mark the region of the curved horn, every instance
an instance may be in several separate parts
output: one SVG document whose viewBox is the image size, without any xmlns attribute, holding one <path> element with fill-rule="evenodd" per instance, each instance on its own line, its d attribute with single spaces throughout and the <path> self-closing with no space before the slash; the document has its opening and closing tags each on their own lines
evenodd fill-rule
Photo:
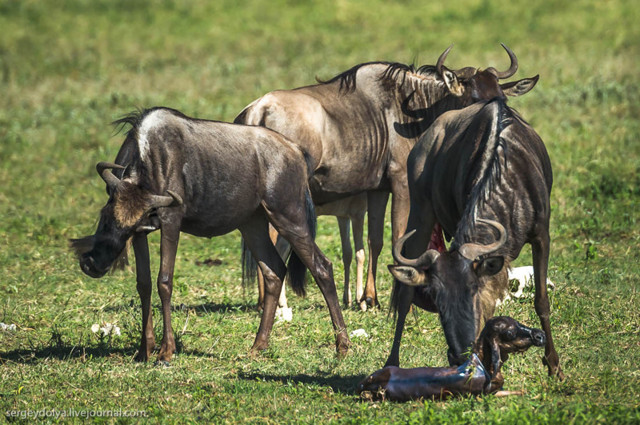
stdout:
<svg viewBox="0 0 640 425">
<path fill-rule="evenodd" d="M 123 169 L 127 167 L 113 163 L 105 162 L 100 162 L 96 165 L 96 169 L 98 173 L 106 183 L 109 189 L 113 190 L 117 188 L 120 183 L 120 179 L 117 178 L 111 171 L 111 169 Z"/>
<path fill-rule="evenodd" d="M 415 228 L 398 239 L 394 245 L 392 250 L 394 259 L 397 263 L 408 266 L 417 267 L 422 267 L 427 268 L 436 261 L 436 260 L 440 254 L 437 250 L 431 249 L 428 250 L 416 259 L 408 259 L 401 254 L 402 248 L 406 240 L 410 238 L 416 231 Z"/>
<path fill-rule="evenodd" d="M 403 100 L 401 104 L 401 110 L 403 114 L 409 117 L 418 119 L 422 118 L 426 118 L 426 113 L 427 109 L 423 109 L 411 110 L 409 108 L 409 103 L 412 101 L 416 91 L 414 89 L 405 100 Z"/>
<path fill-rule="evenodd" d="M 484 219 L 478 219 L 478 222 L 487 224 L 493 226 L 498 231 L 500 236 L 496 242 L 486 245 L 471 243 L 464 243 L 458 250 L 461 255 L 470 260 L 475 261 L 479 257 L 496 251 L 506 243 L 507 237 L 507 233 L 504 227 L 496 221 Z"/>
<path fill-rule="evenodd" d="M 441 54 L 437 61 L 436 68 L 438 74 L 442 75 L 443 71 L 442 70 L 445 60 L 449 52 L 452 48 L 454 44 L 452 44 Z"/>
<path fill-rule="evenodd" d="M 502 46 L 506 51 L 510 58 L 511 62 L 509 69 L 501 72 L 492 67 L 487 69 L 487 70 L 495 75 L 498 79 L 505 79 L 510 77 L 514 75 L 518 68 L 518 63 L 516 55 L 508 48 L 505 44 L 501 43 Z"/>
<path fill-rule="evenodd" d="M 153 208 L 157 208 L 175 206 L 179 206 L 183 204 L 182 198 L 176 193 L 168 189 L 167 192 L 170 196 L 156 195 L 150 195 L 150 201 L 148 205 L 149 209 Z"/>
</svg>

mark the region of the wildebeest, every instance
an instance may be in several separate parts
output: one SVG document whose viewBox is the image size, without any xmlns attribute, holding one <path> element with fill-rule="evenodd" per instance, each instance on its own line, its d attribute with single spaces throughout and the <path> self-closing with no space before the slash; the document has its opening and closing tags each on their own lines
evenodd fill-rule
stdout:
<svg viewBox="0 0 640 425">
<path fill-rule="evenodd" d="M 473 353 L 463 365 L 455 367 L 423 367 L 404 369 L 394 366 L 388 366 L 373 373 L 359 384 L 358 391 L 364 399 L 387 399 L 395 401 L 404 401 L 422 399 L 443 399 L 455 395 L 471 394 L 473 395 L 499 393 L 496 395 L 508 395 L 520 392 L 501 391 L 504 381 L 501 371 L 502 365 L 508 360 L 509 354 L 526 352 L 531 346 L 545 346 L 545 335 L 542 330 L 529 328 L 506 315 L 489 319 L 475 344 Z"/>
<path fill-rule="evenodd" d="M 407 227 L 412 230 L 401 238 L 394 247 L 394 257 L 399 266 L 389 266 L 392 273 L 401 283 L 396 282 L 393 299 L 398 314 L 394 343 L 386 365 L 398 365 L 400 341 L 406 315 L 412 302 L 439 314 L 449 349 L 448 356 L 451 364 L 461 364 L 466 358 L 463 354 L 474 341 L 480 317 L 486 314 L 479 303 L 478 290 L 482 293 L 484 279 L 500 272 L 504 273 L 505 266 L 517 257 L 525 243 L 531 243 L 535 276 L 535 308 L 546 336 L 545 363 L 550 374 L 563 376 L 551 334 L 546 283 L 550 243 L 549 230 L 552 169 L 544 143 L 530 125 L 508 106 L 502 94 L 488 101 L 481 101 L 462 110 L 447 112 L 434 122 L 416 145 L 408 159 L 408 175 L 411 198 L 411 210 Z M 442 254 L 426 248 L 432 228 L 436 222 L 441 224 L 446 233 L 454 237 L 449 250 Z"/>
<path fill-rule="evenodd" d="M 486 93 L 487 82 L 511 77 L 517 69 L 517 60 L 512 51 L 505 47 L 512 63 L 507 71 L 499 72 L 492 68 L 482 71 L 470 67 L 452 71 L 443 65 L 451 46 L 439 57 L 436 66 L 426 65 L 417 69 L 403 64 L 384 62 L 362 63 L 325 82 L 291 90 L 277 90 L 267 94 L 248 105 L 235 119 L 237 123 L 265 126 L 281 133 L 308 152 L 313 172 L 310 185 L 315 205 L 322 205 L 350 195 L 366 192 L 369 217 L 369 232 L 382 232 L 384 214 L 389 193 L 393 194 L 391 215 L 393 242 L 404 233 L 409 209 L 409 197 L 406 174 L 406 160 L 419 135 L 443 112 L 467 106 Z M 514 96 L 526 93 L 536 83 L 531 78 L 502 85 L 501 92 Z M 362 299 L 373 305 L 378 305 L 373 277 L 377 271 L 371 267 Z M 371 239 L 370 264 L 375 265 L 382 245 Z M 371 224 L 371 216 L 380 218 L 375 224 Z"/>
<path fill-rule="evenodd" d="M 336 348 L 339 354 L 347 353 L 349 341 L 337 296 L 331 263 L 314 243 L 315 216 L 308 186 L 308 165 L 302 151 L 283 136 L 266 128 L 194 119 L 168 108 L 154 108 L 125 117 L 115 123 L 131 126 L 114 164 L 100 163 L 96 168 L 108 186 L 109 200 L 101 212 L 97 229 L 94 235 L 73 242 L 79 256 L 81 269 L 91 277 L 100 277 L 105 274 L 132 236 L 136 259 L 137 287 L 142 306 L 142 338 L 137 360 L 147 361 L 155 344 L 151 315 L 151 280 L 147 233 L 156 229 L 161 229 L 161 258 L 157 284 L 161 300 L 164 330 L 158 361 L 169 362 L 176 348 L 170 320 L 171 310 L 170 304 L 175 258 L 181 231 L 200 237 L 212 237 L 239 229 L 265 277 L 266 295 L 262 317 L 252 350 L 266 349 L 273 322 L 276 303 L 287 268 L 269 239 L 268 228 L 269 222 L 291 244 L 293 251 L 289 263 L 292 286 L 300 292 L 306 265 L 314 277 L 328 305 L 336 336 Z"/>
</svg>

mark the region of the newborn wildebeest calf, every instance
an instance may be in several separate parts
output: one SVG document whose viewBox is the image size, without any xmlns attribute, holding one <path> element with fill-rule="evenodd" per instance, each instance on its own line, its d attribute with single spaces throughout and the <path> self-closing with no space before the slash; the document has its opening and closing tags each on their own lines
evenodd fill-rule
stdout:
<svg viewBox="0 0 640 425">
<path fill-rule="evenodd" d="M 142 306 L 142 340 L 136 360 L 147 361 L 155 344 L 151 313 L 151 280 L 147 232 L 161 229 L 161 259 L 158 280 L 158 291 L 161 299 L 164 331 L 158 362 L 168 362 L 176 349 L 170 319 L 171 309 L 170 304 L 175 258 L 181 231 L 202 237 L 213 237 L 239 229 L 265 277 L 266 296 L 262 319 L 252 350 L 266 349 L 273 323 L 277 300 L 287 268 L 269 239 L 268 230 L 269 223 L 291 244 L 293 251 L 289 260 L 291 283 L 296 292 L 302 293 L 306 265 L 314 277 L 328 305 L 336 336 L 336 348 L 341 355 L 347 352 L 349 342 L 336 291 L 331 263 L 314 243 L 315 215 L 308 185 L 308 164 L 302 151 L 280 134 L 265 128 L 194 119 L 168 108 L 155 108 L 123 118 L 115 123 L 132 125 L 114 163 L 100 163 L 96 168 L 107 184 L 109 199 L 102 212 L 95 235 L 72 241 L 80 260 L 81 269 L 89 276 L 97 278 L 105 274 L 125 247 L 127 241 L 132 237 L 136 260 L 137 286 Z"/>
<path fill-rule="evenodd" d="M 424 398 L 441 399 L 454 395 L 470 394 L 474 395 L 496 393 L 501 389 L 504 381 L 501 372 L 501 366 L 507 360 L 510 353 L 523 352 L 532 346 L 545 346 L 545 335 L 542 330 L 529 328 L 509 317 L 501 316 L 488 320 L 476 343 L 473 353 L 465 363 L 456 367 L 424 367 L 405 369 L 394 366 L 388 366 L 375 372 L 359 384 L 358 391 L 364 399 L 387 399 L 395 401 L 406 401 Z"/>
</svg>

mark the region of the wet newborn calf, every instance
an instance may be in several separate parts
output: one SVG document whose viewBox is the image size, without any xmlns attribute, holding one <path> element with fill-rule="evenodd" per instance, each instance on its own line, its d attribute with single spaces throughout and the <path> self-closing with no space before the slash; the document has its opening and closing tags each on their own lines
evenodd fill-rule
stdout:
<svg viewBox="0 0 640 425">
<path fill-rule="evenodd" d="M 375 372 L 359 384 L 358 391 L 363 398 L 399 401 L 405 401 L 423 398 L 442 399 L 457 394 L 483 394 L 496 393 L 501 389 L 504 380 L 500 371 L 502 364 L 507 360 L 510 353 L 524 352 L 531 346 L 545 346 L 545 333 L 539 329 L 533 329 L 521 324 L 512 318 L 504 316 L 489 319 L 475 344 L 474 352 L 463 365 L 455 367 L 425 367 L 406 369 L 389 366 Z"/>
</svg>

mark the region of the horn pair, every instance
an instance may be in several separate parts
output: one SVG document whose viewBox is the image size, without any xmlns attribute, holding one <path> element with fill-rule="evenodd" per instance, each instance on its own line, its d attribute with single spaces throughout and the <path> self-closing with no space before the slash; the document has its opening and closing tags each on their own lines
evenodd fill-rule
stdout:
<svg viewBox="0 0 640 425">
<path fill-rule="evenodd" d="M 110 191 L 111 192 L 116 191 L 121 184 L 121 180 L 112 173 L 111 169 L 125 169 L 126 167 L 117 164 L 106 162 L 101 162 L 96 165 L 96 169 L 98 173 L 106 183 Z M 183 204 L 182 198 L 176 193 L 168 189 L 167 192 L 170 196 L 156 195 L 150 195 L 150 201 L 148 205 L 148 209 L 174 206 L 178 206 Z"/>
<path fill-rule="evenodd" d="M 474 261 L 482 255 L 488 254 L 496 251 L 506 243 L 507 237 L 507 233 L 504 227 L 496 221 L 484 219 L 478 219 L 478 222 L 493 226 L 499 232 L 499 237 L 496 242 L 486 245 L 474 243 L 467 243 L 462 245 L 458 250 L 461 255 L 470 260 Z M 393 256 L 395 261 L 400 264 L 415 267 L 427 268 L 435 262 L 440 254 L 437 250 L 431 249 L 428 250 L 416 259 L 408 259 L 401 254 L 402 248 L 406 240 L 412 236 L 416 230 L 414 229 L 403 236 L 393 245 Z"/>
<path fill-rule="evenodd" d="M 518 63 L 516 55 L 505 45 L 501 43 L 502 46 L 506 51 L 511 61 L 509 69 L 505 71 L 498 71 L 492 67 L 486 69 L 490 72 L 499 79 L 505 79 L 514 75 L 518 68 Z M 447 56 L 453 45 L 451 45 L 439 56 L 436 66 L 436 71 L 442 76 L 444 63 Z M 466 67 L 453 71 L 459 78 L 467 78 L 473 75 L 477 70 L 471 67 Z"/>
</svg>

